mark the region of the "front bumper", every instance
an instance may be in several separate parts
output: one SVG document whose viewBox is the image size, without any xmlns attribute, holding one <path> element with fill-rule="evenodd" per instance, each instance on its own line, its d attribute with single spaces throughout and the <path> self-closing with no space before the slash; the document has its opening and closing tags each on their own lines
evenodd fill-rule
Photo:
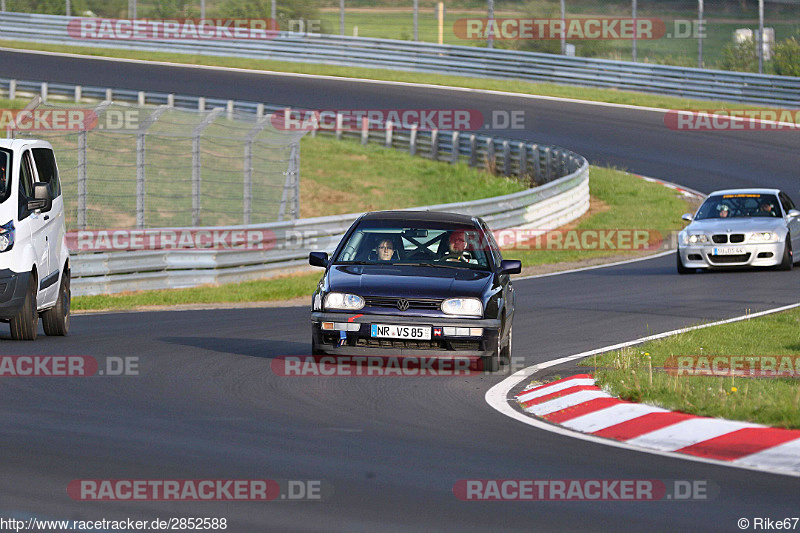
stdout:
<svg viewBox="0 0 800 533">
<path fill-rule="evenodd" d="M 17 273 L 9 269 L 2 269 L 0 272 L 0 320 L 8 320 L 17 314 L 24 304 L 30 273 L 30 272 Z"/>
<path fill-rule="evenodd" d="M 493 354 L 500 331 L 501 323 L 500 319 L 482 319 L 387 315 L 350 313 L 312 312 L 311 320 L 313 345 L 316 350 L 325 354 L 398 356 L 421 357 L 467 358 L 486 357 Z M 371 324 L 386 324 L 409 325 L 431 327 L 432 335 L 430 341 L 416 340 L 406 340 L 371 337 Z M 468 328 L 483 328 L 482 336 L 456 335 L 444 335 L 445 327 Z M 337 324 L 358 324 L 358 331 L 322 330 L 322 322 L 333 322 Z M 442 328 L 442 335 L 437 336 L 433 334 L 434 328 Z"/>
<path fill-rule="evenodd" d="M 714 244 L 681 246 L 678 251 L 684 266 L 688 268 L 716 268 L 748 266 L 753 267 L 764 267 L 775 266 L 781 263 L 785 246 L 784 242 L 772 242 L 770 243 L 718 245 Z M 730 247 L 741 248 L 745 254 L 729 255 L 714 255 L 715 248 L 728 248 Z"/>
</svg>

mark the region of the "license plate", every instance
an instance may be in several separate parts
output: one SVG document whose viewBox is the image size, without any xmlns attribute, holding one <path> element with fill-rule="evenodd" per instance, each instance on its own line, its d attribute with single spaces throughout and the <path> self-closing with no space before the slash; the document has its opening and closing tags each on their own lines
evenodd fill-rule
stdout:
<svg viewBox="0 0 800 533">
<path fill-rule="evenodd" d="M 742 247 L 720 247 L 718 248 L 714 248 L 712 255 L 744 255 L 745 251 Z"/>
<path fill-rule="evenodd" d="M 427 340 L 431 340 L 431 327 L 390 325 L 382 324 L 371 324 L 371 337 L 404 339 Z"/>
</svg>

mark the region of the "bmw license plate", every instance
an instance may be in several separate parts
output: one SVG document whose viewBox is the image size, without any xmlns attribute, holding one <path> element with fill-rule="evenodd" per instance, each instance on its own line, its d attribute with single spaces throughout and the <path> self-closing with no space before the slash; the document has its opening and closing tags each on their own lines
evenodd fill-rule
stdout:
<svg viewBox="0 0 800 533">
<path fill-rule="evenodd" d="M 404 339 L 421 340 L 431 340 L 431 328 L 420 326 L 407 326 L 378 324 L 371 324 L 371 337 Z"/>
<path fill-rule="evenodd" d="M 745 251 L 742 247 L 720 247 L 718 248 L 714 248 L 712 255 L 744 255 Z"/>
</svg>

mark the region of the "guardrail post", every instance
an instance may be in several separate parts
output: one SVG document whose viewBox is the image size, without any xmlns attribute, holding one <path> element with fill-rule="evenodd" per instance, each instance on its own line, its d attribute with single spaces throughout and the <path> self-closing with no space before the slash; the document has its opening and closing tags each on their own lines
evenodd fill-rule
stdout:
<svg viewBox="0 0 800 533">
<path fill-rule="evenodd" d="M 175 96 L 174 93 L 169 93 L 167 96 L 167 106 L 171 108 L 174 107 L 175 103 L 174 105 Z"/>
<path fill-rule="evenodd" d="M 74 99 L 76 103 L 80 103 L 80 102 L 82 98 L 82 86 L 78 85 L 76 85 L 74 89 Z"/>
<path fill-rule="evenodd" d="M 413 124 L 410 131 L 409 146 L 409 154 L 412 156 L 416 155 L 417 145 L 417 140 L 418 126 L 417 124 Z"/>
<path fill-rule="evenodd" d="M 522 180 L 528 181 L 527 174 L 527 145 L 523 142 L 518 143 L 519 155 L 519 172 L 518 170 L 519 178 Z"/>
<path fill-rule="evenodd" d="M 460 151 L 460 146 L 459 132 L 455 131 L 452 134 L 452 141 L 451 158 L 450 163 L 454 164 L 458 163 L 459 159 Z"/>
<path fill-rule="evenodd" d="M 17 80 L 13 79 L 9 81 L 9 86 L 8 97 L 11 101 L 12 100 L 16 99 L 16 92 Z"/>
<path fill-rule="evenodd" d="M 471 134 L 469 141 L 470 145 L 469 166 L 474 168 L 477 164 L 477 139 L 475 134 Z"/>
<path fill-rule="evenodd" d="M 366 117 L 362 117 L 361 122 L 361 144 L 365 146 L 368 142 L 369 132 L 369 119 Z"/>
<path fill-rule="evenodd" d="M 341 140 L 342 136 L 342 132 L 343 116 L 341 113 L 337 113 L 336 115 L 335 130 L 335 135 L 337 140 Z"/>
<path fill-rule="evenodd" d="M 391 120 L 386 122 L 385 131 L 385 148 L 392 148 L 393 125 Z"/>
<path fill-rule="evenodd" d="M 496 171 L 496 159 L 495 152 L 494 141 L 492 137 L 488 137 L 486 140 L 486 161 L 485 166 L 486 170 L 494 174 Z"/>
<path fill-rule="evenodd" d="M 256 107 L 256 113 L 257 119 L 261 119 L 264 115 L 265 107 L 263 103 L 259 103 Z"/>
<path fill-rule="evenodd" d="M 433 129 L 431 132 L 431 142 L 430 155 L 432 160 L 435 161 L 438 159 L 438 129 Z"/>
<path fill-rule="evenodd" d="M 511 176 L 511 157 L 510 144 L 508 140 L 504 140 L 502 145 L 503 147 L 503 176 Z"/>
<path fill-rule="evenodd" d="M 46 103 L 48 99 L 48 83 L 46 82 L 42 82 L 40 91 L 42 102 Z"/>
<path fill-rule="evenodd" d="M 206 101 L 205 97 L 199 97 L 198 100 L 198 111 L 203 112 L 205 111 L 206 105 Z"/>
<path fill-rule="evenodd" d="M 139 106 L 145 106 L 146 100 L 145 92 L 143 91 L 139 91 L 137 97 L 137 102 Z"/>
<path fill-rule="evenodd" d="M 545 178 L 546 182 L 550 182 L 552 179 L 552 151 L 551 147 L 547 147 L 544 149 L 545 153 Z"/>
<path fill-rule="evenodd" d="M 541 167 L 541 155 L 538 144 L 533 144 L 531 147 L 532 154 L 533 170 L 533 181 L 538 184 L 543 177 Z"/>
<path fill-rule="evenodd" d="M 250 130 L 245 138 L 244 158 L 243 201 L 243 224 L 247 225 L 251 223 L 252 203 L 252 174 L 253 170 L 252 161 L 252 149 L 255 138 L 262 129 L 269 123 L 269 119 L 262 116 L 257 121 L 254 127 Z"/>
<path fill-rule="evenodd" d="M 227 103 L 226 107 L 227 117 L 228 121 L 233 119 L 234 111 L 234 101 L 232 100 L 228 100 Z"/>
<path fill-rule="evenodd" d="M 105 92 L 105 101 L 113 101 L 113 91 L 111 88 L 107 88 Z"/>
<path fill-rule="evenodd" d="M 199 226 L 200 222 L 201 204 L 201 161 L 200 157 L 201 151 L 201 140 L 200 136 L 203 130 L 215 120 L 218 115 L 222 113 L 223 108 L 215 108 L 205 117 L 203 121 L 194 128 L 192 134 L 192 226 Z M 203 104 L 205 99 L 203 97 Z"/>
</svg>

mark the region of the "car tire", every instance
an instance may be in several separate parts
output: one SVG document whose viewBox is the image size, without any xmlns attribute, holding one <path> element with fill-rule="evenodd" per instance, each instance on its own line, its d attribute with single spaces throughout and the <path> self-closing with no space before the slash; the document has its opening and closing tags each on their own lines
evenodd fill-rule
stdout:
<svg viewBox="0 0 800 533">
<path fill-rule="evenodd" d="M 503 351 L 501 361 L 502 364 L 510 365 L 512 356 L 513 344 L 512 345 L 513 337 L 513 323 L 509 328 L 508 339 L 506 347 Z"/>
<path fill-rule="evenodd" d="M 679 250 L 677 253 L 677 261 L 676 265 L 678 273 L 682 275 L 693 273 L 695 272 L 695 269 L 685 267 L 682 261 Z"/>
<path fill-rule="evenodd" d="M 66 269 L 63 274 L 55 307 L 44 312 L 42 315 L 43 328 L 46 335 L 51 336 L 65 336 L 69 333 L 71 292 L 70 285 L 70 270 Z"/>
<path fill-rule="evenodd" d="M 10 327 L 12 339 L 17 340 L 36 340 L 39 320 L 36 301 L 37 291 L 37 280 L 34 272 L 31 272 L 23 305 L 19 312 L 10 321 Z"/>
<path fill-rule="evenodd" d="M 793 266 L 793 253 L 791 244 L 791 240 L 789 235 L 787 235 L 785 243 L 783 257 L 781 262 L 778 266 L 778 270 L 787 271 L 792 270 Z"/>
<path fill-rule="evenodd" d="M 482 362 L 483 370 L 489 372 L 497 372 L 500 368 L 500 360 L 502 352 L 501 345 L 501 340 L 502 326 L 498 333 L 495 349 L 493 351 L 491 355 L 482 358 Z"/>
</svg>

